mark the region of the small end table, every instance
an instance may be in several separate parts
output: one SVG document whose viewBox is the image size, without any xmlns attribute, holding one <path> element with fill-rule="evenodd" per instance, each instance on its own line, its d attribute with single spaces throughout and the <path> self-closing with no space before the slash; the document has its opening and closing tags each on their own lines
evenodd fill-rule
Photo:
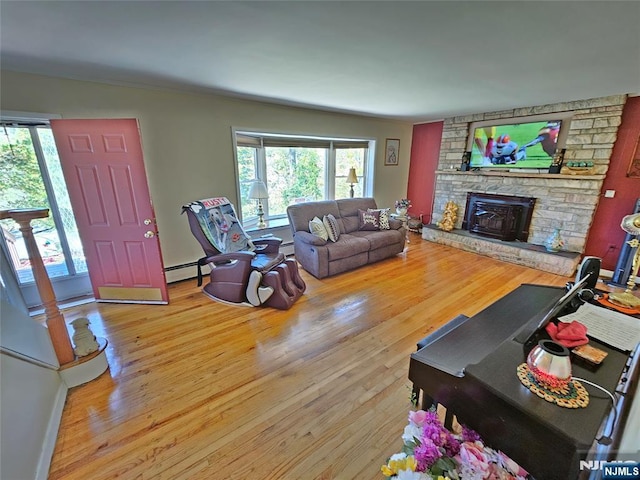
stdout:
<svg viewBox="0 0 640 480">
<path fill-rule="evenodd" d="M 409 219 L 408 215 L 400 215 L 396 213 L 390 213 L 390 218 L 398 220 L 402 222 L 404 229 L 405 227 L 405 231 L 406 243 L 410 243 L 408 224 Z"/>
</svg>

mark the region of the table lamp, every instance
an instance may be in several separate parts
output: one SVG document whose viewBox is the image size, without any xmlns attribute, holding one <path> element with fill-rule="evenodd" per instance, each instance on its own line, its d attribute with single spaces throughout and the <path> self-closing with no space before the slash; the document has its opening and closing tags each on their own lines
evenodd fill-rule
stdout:
<svg viewBox="0 0 640 480">
<path fill-rule="evenodd" d="M 350 197 L 353 198 L 354 196 L 354 184 L 358 184 L 358 180 L 355 168 L 351 167 L 349 170 L 347 178 L 346 183 L 350 184 Z"/>
<path fill-rule="evenodd" d="M 640 262 L 640 241 L 637 236 L 640 236 L 640 212 L 623 217 L 621 224 L 621 228 L 628 233 L 637 237 L 626 243 L 635 249 L 631 270 L 627 284 L 626 290 L 622 293 L 611 293 L 608 298 L 612 303 L 626 307 L 636 308 L 640 307 L 640 299 L 631 293 L 635 286 L 635 279 L 638 274 L 638 270 Z"/>
<path fill-rule="evenodd" d="M 258 180 L 253 182 L 249 191 L 249 198 L 257 200 L 257 209 L 258 221 L 257 228 L 265 228 L 266 224 L 264 221 L 264 214 L 262 202 L 262 199 L 268 199 L 268 194 L 267 189 L 263 181 Z"/>
</svg>

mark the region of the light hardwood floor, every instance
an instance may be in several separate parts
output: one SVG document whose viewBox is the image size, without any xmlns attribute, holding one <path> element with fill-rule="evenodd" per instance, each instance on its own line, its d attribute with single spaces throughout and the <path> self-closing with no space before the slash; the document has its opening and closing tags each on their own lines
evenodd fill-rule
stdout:
<svg viewBox="0 0 640 480">
<path fill-rule="evenodd" d="M 318 280 L 303 272 L 308 290 L 288 312 L 264 308 L 231 307 L 214 302 L 201 293 L 194 279 L 171 285 L 169 306 L 90 304 L 63 311 L 68 322 L 79 316 L 89 316 L 94 334 L 108 338 L 109 370 L 98 379 L 69 391 L 50 471 L 50 479 L 286 479 L 381 479 L 380 466 L 401 447 L 401 436 L 410 408 L 409 356 L 418 340 L 459 313 L 473 315 L 522 283 L 562 285 L 569 279 L 424 241 L 412 233 L 407 252 L 385 261 L 334 277 Z"/>
</svg>

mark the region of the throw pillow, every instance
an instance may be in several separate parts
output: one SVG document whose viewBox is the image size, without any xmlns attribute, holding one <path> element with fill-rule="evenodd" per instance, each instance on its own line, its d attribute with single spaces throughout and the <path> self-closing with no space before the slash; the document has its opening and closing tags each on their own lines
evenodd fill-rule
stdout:
<svg viewBox="0 0 640 480">
<path fill-rule="evenodd" d="M 370 211 L 358 210 L 359 222 L 359 230 L 380 230 L 380 211 Z"/>
<path fill-rule="evenodd" d="M 375 211 L 379 211 L 380 212 L 380 216 L 379 220 L 380 224 L 380 230 L 386 230 L 390 229 L 389 218 L 389 213 L 390 209 L 388 208 L 384 208 L 386 209 L 368 209 L 369 212 Z"/>
<path fill-rule="evenodd" d="M 309 223 L 309 229 L 310 233 L 319 237 L 326 241 L 329 237 L 328 238 L 328 233 L 321 219 L 316 216 Z"/>
<path fill-rule="evenodd" d="M 328 234 L 328 238 L 333 242 L 339 241 L 340 234 L 340 230 L 339 225 L 336 219 L 332 214 L 328 214 L 323 217 L 323 223 L 325 227 Z"/>
</svg>

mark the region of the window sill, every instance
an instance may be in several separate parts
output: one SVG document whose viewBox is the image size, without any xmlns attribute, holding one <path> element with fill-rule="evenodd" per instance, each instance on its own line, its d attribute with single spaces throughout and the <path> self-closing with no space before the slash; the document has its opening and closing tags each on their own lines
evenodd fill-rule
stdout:
<svg viewBox="0 0 640 480">
<path fill-rule="evenodd" d="M 287 218 L 281 218 L 277 219 L 266 221 L 266 227 L 262 228 L 258 228 L 256 225 L 245 227 L 245 232 L 246 230 L 249 234 L 262 233 L 272 233 L 271 230 L 278 229 L 284 227 L 288 227 L 289 223 Z"/>
</svg>

